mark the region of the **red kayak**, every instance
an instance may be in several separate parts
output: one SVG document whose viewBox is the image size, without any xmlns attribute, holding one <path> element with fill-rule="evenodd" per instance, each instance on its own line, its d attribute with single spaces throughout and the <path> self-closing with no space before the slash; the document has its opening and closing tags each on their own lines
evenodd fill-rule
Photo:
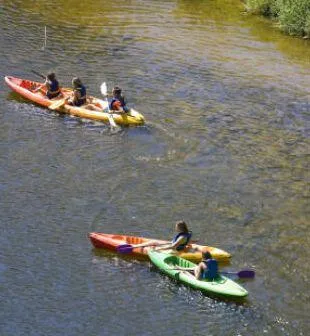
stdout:
<svg viewBox="0 0 310 336">
<path fill-rule="evenodd" d="M 112 250 L 117 252 L 119 247 L 122 245 L 127 245 L 129 244 L 133 246 L 132 252 L 130 254 L 136 257 L 144 259 L 148 259 L 148 250 L 154 246 L 159 245 L 171 243 L 166 240 L 154 239 L 136 236 L 132 236 L 115 234 L 109 234 L 97 232 L 92 232 L 88 234 L 90 240 L 95 248 L 102 248 Z M 208 251 L 211 253 L 212 257 L 220 261 L 228 261 L 232 255 L 218 248 L 193 243 L 188 245 L 184 251 L 166 250 L 161 251 L 164 253 L 172 254 L 194 262 L 198 262 L 202 260 L 202 253 Z M 155 244 L 150 247 L 134 247 L 134 245 L 147 243 L 151 243 L 151 242 Z"/>
</svg>

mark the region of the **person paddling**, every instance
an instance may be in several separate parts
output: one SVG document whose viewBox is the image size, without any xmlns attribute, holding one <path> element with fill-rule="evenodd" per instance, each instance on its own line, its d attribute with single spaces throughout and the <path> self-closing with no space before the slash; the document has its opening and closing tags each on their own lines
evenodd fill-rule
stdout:
<svg viewBox="0 0 310 336">
<path fill-rule="evenodd" d="M 155 248 L 156 250 L 157 251 L 162 250 L 173 249 L 171 250 L 181 251 L 185 249 L 186 247 L 190 242 L 192 236 L 192 232 L 188 229 L 187 224 L 183 221 L 178 221 L 175 226 L 176 234 L 173 238 L 172 242 L 167 246 Z"/>
<path fill-rule="evenodd" d="M 129 111 L 128 107 L 126 106 L 126 102 L 124 97 L 122 94 L 122 90 L 120 87 L 116 86 L 117 87 L 114 87 L 112 92 L 113 96 L 113 97 L 110 103 L 110 110 L 111 110 L 123 113 Z"/>
<path fill-rule="evenodd" d="M 218 275 L 218 262 L 214 259 L 213 259 L 211 254 L 207 251 L 202 253 L 202 261 L 196 266 L 192 268 L 180 267 L 175 267 L 179 270 L 188 271 L 193 271 L 196 278 L 196 279 L 201 280 L 211 280 L 215 279 Z"/>
<path fill-rule="evenodd" d="M 211 280 L 217 277 L 218 275 L 218 262 L 214 259 L 213 259 L 211 254 L 207 251 L 202 254 L 202 261 L 195 267 L 194 272 L 196 278 L 199 279 L 207 279 Z"/>
<path fill-rule="evenodd" d="M 45 82 L 40 86 L 36 89 L 33 91 L 36 92 L 41 91 L 43 87 L 46 87 L 46 96 L 50 99 L 52 99 L 58 97 L 61 93 L 61 92 L 58 80 L 57 81 L 55 73 L 51 72 L 47 74 Z"/>
</svg>

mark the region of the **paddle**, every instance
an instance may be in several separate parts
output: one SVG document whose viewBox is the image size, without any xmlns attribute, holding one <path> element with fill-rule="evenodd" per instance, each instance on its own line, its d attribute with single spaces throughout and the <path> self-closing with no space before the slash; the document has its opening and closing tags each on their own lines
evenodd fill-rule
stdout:
<svg viewBox="0 0 310 336">
<path fill-rule="evenodd" d="M 158 244 L 155 242 L 153 243 L 149 243 L 133 245 L 129 244 L 122 244 L 117 246 L 117 251 L 120 253 L 130 253 L 132 252 L 134 248 L 140 247 L 144 247 L 155 246 L 155 247 L 160 246 L 169 245 L 172 243 L 170 242 L 162 243 Z M 199 241 L 197 240 L 193 240 L 190 242 L 196 243 Z"/>
<path fill-rule="evenodd" d="M 169 245 L 171 243 L 169 242 L 165 243 L 159 243 L 161 244 L 153 243 L 149 243 L 133 245 L 129 244 L 122 244 L 117 246 L 117 249 L 116 247 L 117 252 L 125 254 L 130 253 L 132 253 L 133 249 L 139 247 L 159 246 Z"/>
<path fill-rule="evenodd" d="M 47 77 L 42 74 L 34 70 L 31 70 L 31 72 L 44 79 L 47 79 L 45 78 Z"/>
<path fill-rule="evenodd" d="M 255 276 L 255 271 L 250 269 L 244 269 L 246 270 L 242 270 L 238 272 L 220 272 L 221 274 L 226 275 L 236 275 L 240 278 L 254 278 Z"/>
<path fill-rule="evenodd" d="M 100 87 L 100 90 L 102 94 L 105 98 L 105 99 L 108 104 L 108 119 L 111 126 L 112 127 L 116 128 L 117 127 L 118 127 L 115 122 L 112 115 L 110 110 L 108 101 L 107 96 L 107 86 L 105 82 L 103 82 Z"/>
<path fill-rule="evenodd" d="M 227 275 L 236 275 L 240 278 L 254 278 L 255 276 L 255 271 L 253 270 L 242 270 L 238 272 L 219 272 L 220 274 Z M 191 269 L 185 270 L 187 269 L 173 268 L 168 268 L 165 270 L 175 270 L 184 271 L 193 272 L 193 270 Z"/>
<path fill-rule="evenodd" d="M 56 110 L 62 106 L 66 103 L 66 98 L 62 98 L 64 99 L 58 100 L 56 101 L 51 103 L 48 107 L 48 108 L 52 110 Z"/>
<path fill-rule="evenodd" d="M 168 267 L 170 268 L 165 268 L 165 270 L 176 270 L 181 271 L 194 272 L 194 270 L 190 268 L 188 269 L 183 268 L 185 269 L 182 268 L 176 268 Z"/>
</svg>

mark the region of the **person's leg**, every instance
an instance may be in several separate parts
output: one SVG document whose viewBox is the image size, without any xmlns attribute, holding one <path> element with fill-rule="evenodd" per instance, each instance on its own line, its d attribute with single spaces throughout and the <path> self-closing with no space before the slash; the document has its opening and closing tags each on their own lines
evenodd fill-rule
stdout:
<svg viewBox="0 0 310 336">
<path fill-rule="evenodd" d="M 97 105 L 91 104 L 86 104 L 88 105 L 84 105 L 83 107 L 90 110 L 94 111 L 103 112 L 103 109 L 96 106 Z"/>
<path fill-rule="evenodd" d="M 203 272 L 205 268 L 204 264 L 202 263 L 201 263 L 197 265 L 194 271 L 194 272 L 196 279 L 201 279 Z"/>
</svg>

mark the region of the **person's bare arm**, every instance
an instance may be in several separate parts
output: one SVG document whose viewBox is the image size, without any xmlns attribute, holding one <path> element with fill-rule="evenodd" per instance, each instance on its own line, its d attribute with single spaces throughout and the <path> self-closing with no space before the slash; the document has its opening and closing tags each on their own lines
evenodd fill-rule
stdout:
<svg viewBox="0 0 310 336">
<path fill-rule="evenodd" d="M 46 86 L 46 82 L 44 82 L 44 83 L 32 91 L 35 93 L 44 90 L 42 89 Z"/>
<path fill-rule="evenodd" d="M 180 245 L 184 243 L 186 240 L 187 239 L 181 236 L 173 243 L 169 243 L 171 244 L 165 247 L 161 247 L 156 249 L 156 250 L 160 250 L 175 249 Z"/>
</svg>

